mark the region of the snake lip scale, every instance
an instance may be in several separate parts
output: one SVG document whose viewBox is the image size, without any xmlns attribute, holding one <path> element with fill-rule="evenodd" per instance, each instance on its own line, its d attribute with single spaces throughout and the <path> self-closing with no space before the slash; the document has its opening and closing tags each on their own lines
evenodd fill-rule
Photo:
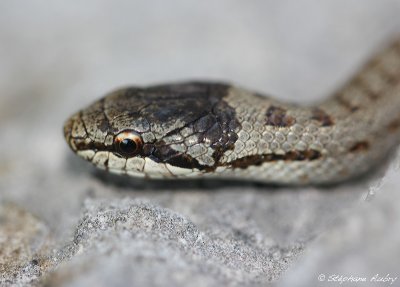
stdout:
<svg viewBox="0 0 400 287">
<path fill-rule="evenodd" d="M 309 106 L 303 106 L 286 103 L 230 84 L 211 82 L 192 82 L 176 83 L 146 87 L 129 87 L 114 91 L 73 115 L 64 124 L 64 134 L 67 142 L 74 152 L 98 167 L 113 172 L 137 177 L 170 179 L 209 177 L 220 178 L 232 178 L 282 184 L 319 184 L 339 182 L 366 172 L 386 156 L 389 150 L 399 142 L 400 130 L 400 41 L 396 41 L 374 57 L 341 89 L 325 101 Z"/>
</svg>

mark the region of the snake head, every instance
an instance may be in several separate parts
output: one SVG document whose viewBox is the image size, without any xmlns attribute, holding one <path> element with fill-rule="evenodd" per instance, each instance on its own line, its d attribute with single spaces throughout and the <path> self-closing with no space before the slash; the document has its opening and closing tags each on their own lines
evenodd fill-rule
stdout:
<svg viewBox="0 0 400 287">
<path fill-rule="evenodd" d="M 166 178 L 196 176 L 213 171 L 221 166 L 220 160 L 226 150 L 233 149 L 234 144 L 238 137 L 239 123 L 235 116 L 235 110 L 224 100 L 229 93 L 229 87 L 223 84 L 209 83 L 184 83 L 143 88 L 132 87 L 118 90 L 111 93 L 69 118 L 64 125 L 64 134 L 67 142 L 73 151 L 83 158 L 91 162 L 100 168 L 115 172 L 141 177 L 160 178 Z"/>
</svg>

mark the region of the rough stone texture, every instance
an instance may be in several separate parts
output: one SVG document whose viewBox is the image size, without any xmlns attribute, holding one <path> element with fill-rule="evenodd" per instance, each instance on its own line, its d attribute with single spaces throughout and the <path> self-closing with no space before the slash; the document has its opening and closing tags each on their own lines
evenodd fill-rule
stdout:
<svg viewBox="0 0 400 287">
<path fill-rule="evenodd" d="M 27 283 L 38 278 L 42 274 L 41 265 L 39 261 L 42 256 L 46 256 L 46 252 L 49 247 L 49 231 L 45 225 L 26 211 L 20 209 L 16 206 L 12 204 L 3 204 L 0 208 L 0 235 L 0 272 L 1 276 L 0 283 L 13 283 L 11 282 Z"/>
<path fill-rule="evenodd" d="M 186 79 L 222 79 L 301 103 L 322 99 L 344 82 L 371 53 L 400 31 L 400 2 L 392 0 L 368 1 L 345 0 L 319 1 L 224 1 L 157 1 L 149 3 L 134 1 L 86 1 L 77 6 L 65 1 L 23 1 L 5 0 L 0 6 L 0 286 L 16 285 L 51 286 L 285 286 L 328 286 L 327 282 L 318 282 L 318 274 L 366 277 L 370 279 L 377 274 L 399 277 L 400 240 L 399 216 L 399 156 L 393 157 L 389 170 L 382 167 L 374 173 L 357 181 L 330 188 L 280 188 L 236 182 L 147 182 L 123 179 L 97 172 L 70 152 L 62 136 L 61 125 L 68 115 L 112 89 L 127 84 L 147 84 Z M 361 286 L 386 286 L 381 283 L 367 282 Z M 400 286 L 399 279 L 390 286 Z"/>
</svg>

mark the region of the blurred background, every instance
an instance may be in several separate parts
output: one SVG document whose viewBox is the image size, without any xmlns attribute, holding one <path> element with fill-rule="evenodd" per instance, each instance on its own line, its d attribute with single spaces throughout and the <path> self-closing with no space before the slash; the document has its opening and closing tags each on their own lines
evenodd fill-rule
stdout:
<svg viewBox="0 0 400 287">
<path fill-rule="evenodd" d="M 237 187 L 189 186 L 176 190 L 113 185 L 96 177 L 89 165 L 75 158 L 66 145 L 61 132 L 64 120 L 71 114 L 113 89 L 128 85 L 144 85 L 193 79 L 226 81 L 284 100 L 305 104 L 324 99 L 337 89 L 376 51 L 400 34 L 400 0 L 252 1 L 227 0 L 213 1 L 103 1 L 20 1 L 2 0 L 0 6 L 0 284 L 45 284 L 60 286 L 207 286 L 236 285 L 315 286 L 329 284 L 318 281 L 318 274 L 368 277 L 383 275 L 398 276 L 400 228 L 398 204 L 398 158 L 368 179 L 325 190 L 310 188 L 298 189 L 248 186 Z M 125 226 L 117 225 L 118 218 L 124 218 Z"/>
</svg>

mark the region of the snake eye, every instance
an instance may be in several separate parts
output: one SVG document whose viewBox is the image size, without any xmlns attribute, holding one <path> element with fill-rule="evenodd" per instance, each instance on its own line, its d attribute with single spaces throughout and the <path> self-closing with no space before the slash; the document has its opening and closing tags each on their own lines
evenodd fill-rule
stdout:
<svg viewBox="0 0 400 287">
<path fill-rule="evenodd" d="M 123 156 L 128 157 L 133 156 L 139 153 L 143 144 L 142 138 L 136 132 L 132 131 L 123 131 L 116 135 L 114 139 L 114 145 L 117 152 Z"/>
</svg>

